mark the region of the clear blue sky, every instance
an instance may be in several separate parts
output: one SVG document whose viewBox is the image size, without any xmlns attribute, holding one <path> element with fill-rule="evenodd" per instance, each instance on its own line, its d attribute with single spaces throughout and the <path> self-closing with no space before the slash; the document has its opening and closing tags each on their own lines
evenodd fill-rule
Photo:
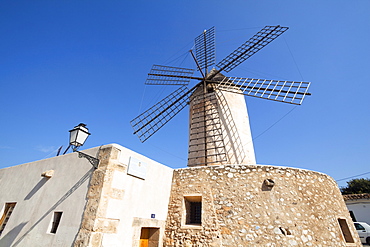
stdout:
<svg viewBox="0 0 370 247">
<path fill-rule="evenodd" d="M 112 1 L 19 1 L 1 0 L 0 5 L 0 168 L 11 166 L 54 156 L 59 146 L 68 144 L 68 131 L 81 122 L 86 123 L 91 133 L 83 149 L 111 143 L 117 143 L 173 168 L 186 167 L 188 132 L 188 113 L 187 108 L 143 145 L 132 133 L 130 120 L 175 89 L 175 87 L 145 86 L 144 82 L 153 63 L 194 68 L 194 64 L 187 51 L 192 48 L 194 38 L 207 28 L 216 27 L 216 54 L 219 61 L 266 25 L 279 25 L 291 27 L 287 32 L 227 75 L 231 76 L 302 81 L 310 81 L 312 95 L 305 100 L 302 107 L 248 97 L 247 101 L 256 154 L 258 163 L 297 167 L 323 172 L 337 180 L 370 171 L 370 73 L 370 0 L 298 1 L 294 0 L 276 1 Z M 346 185 L 346 181 L 339 181 L 340 186 Z"/>
</svg>

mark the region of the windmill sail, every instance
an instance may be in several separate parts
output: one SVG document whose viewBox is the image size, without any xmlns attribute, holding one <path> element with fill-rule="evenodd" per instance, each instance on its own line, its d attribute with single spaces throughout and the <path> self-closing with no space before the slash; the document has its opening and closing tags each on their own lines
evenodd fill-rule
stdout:
<svg viewBox="0 0 370 247">
<path fill-rule="evenodd" d="M 200 69 L 204 69 L 206 70 L 211 66 L 215 64 L 215 27 L 213 27 L 207 30 L 206 30 L 201 34 L 197 37 L 195 39 L 195 45 L 196 57 L 197 61 L 199 64 Z"/>
<path fill-rule="evenodd" d="M 153 65 L 145 84 L 150 85 L 188 85 L 194 72 L 194 69 L 190 69 L 184 68 L 174 67 L 158 65 Z"/>
<path fill-rule="evenodd" d="M 224 70 L 224 71 L 229 72 L 237 66 L 253 55 L 271 42 L 283 33 L 289 28 L 287 27 L 283 27 L 279 26 L 266 26 L 262 29 L 255 35 L 229 55 L 217 64 L 220 72 Z"/>
<path fill-rule="evenodd" d="M 223 90 L 238 93 L 242 93 L 249 96 L 263 98 L 269 100 L 278 101 L 293 104 L 300 105 L 306 95 L 311 95 L 307 92 L 310 85 L 309 82 L 282 81 L 277 80 L 257 79 L 247 78 L 229 77 L 225 77 L 216 87 Z"/>
<path fill-rule="evenodd" d="M 144 142 L 161 128 L 176 115 L 186 106 L 189 99 L 190 94 L 193 92 L 194 88 L 189 90 L 186 86 L 182 86 L 150 108 L 131 121 L 131 124 L 134 130 L 134 134 L 136 134 L 142 142 Z"/>
</svg>

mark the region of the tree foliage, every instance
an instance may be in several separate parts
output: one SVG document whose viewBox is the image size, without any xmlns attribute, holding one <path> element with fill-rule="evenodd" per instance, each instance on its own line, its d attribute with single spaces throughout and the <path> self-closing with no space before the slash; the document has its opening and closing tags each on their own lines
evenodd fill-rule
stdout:
<svg viewBox="0 0 370 247">
<path fill-rule="evenodd" d="M 361 178 L 359 179 L 353 179 L 347 182 L 347 186 L 340 189 L 343 195 L 352 194 L 357 194 L 370 193 L 370 179 L 366 178 Z"/>
</svg>

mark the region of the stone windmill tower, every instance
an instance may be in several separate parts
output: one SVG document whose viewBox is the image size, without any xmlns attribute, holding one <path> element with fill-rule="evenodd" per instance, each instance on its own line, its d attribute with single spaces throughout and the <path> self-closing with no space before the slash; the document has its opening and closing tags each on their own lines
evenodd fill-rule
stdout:
<svg viewBox="0 0 370 247">
<path fill-rule="evenodd" d="M 189 121 L 189 139 L 188 166 L 201 166 L 227 164 L 252 164 L 256 163 L 247 110 L 244 95 L 292 104 L 300 105 L 307 94 L 310 82 L 299 82 L 233 77 L 226 77 L 220 72 L 229 72 L 285 32 L 289 28 L 278 26 L 266 26 L 260 31 L 217 64 L 215 68 L 210 69 L 215 63 L 215 27 L 205 31 L 195 39 L 195 53 L 191 52 L 201 77 L 192 76 L 195 70 L 183 68 L 157 65 L 153 65 L 146 82 L 149 85 L 176 85 L 180 87 L 146 111 L 131 121 L 135 133 L 143 143 L 189 104 L 190 108 Z M 191 80 L 197 80 L 196 85 L 189 89 L 188 85 Z"/>
</svg>

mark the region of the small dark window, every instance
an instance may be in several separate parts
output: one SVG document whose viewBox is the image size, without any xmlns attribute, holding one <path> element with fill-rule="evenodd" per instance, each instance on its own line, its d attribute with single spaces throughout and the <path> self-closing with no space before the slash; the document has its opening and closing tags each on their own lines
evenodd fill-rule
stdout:
<svg viewBox="0 0 370 247">
<path fill-rule="evenodd" d="M 347 243 L 354 243 L 354 240 L 349 229 L 346 219 L 343 219 L 339 218 L 338 221 L 339 224 L 343 235 L 346 242 Z"/>
<path fill-rule="evenodd" d="M 0 219 L 0 236 L 5 228 L 6 224 L 7 224 L 12 213 L 16 204 L 17 203 L 6 203 L 5 205 L 4 212 Z"/>
<path fill-rule="evenodd" d="M 54 212 L 53 219 L 50 232 L 51 233 L 55 234 L 57 232 L 58 226 L 59 226 L 62 215 L 62 212 Z"/>
<path fill-rule="evenodd" d="M 201 202 L 190 202 L 190 211 L 189 224 L 201 224 L 201 214 L 202 206 Z"/>
<path fill-rule="evenodd" d="M 202 197 L 200 196 L 187 196 L 189 197 L 185 197 L 186 221 L 185 224 L 192 225 L 201 225 L 202 221 Z"/>
</svg>

